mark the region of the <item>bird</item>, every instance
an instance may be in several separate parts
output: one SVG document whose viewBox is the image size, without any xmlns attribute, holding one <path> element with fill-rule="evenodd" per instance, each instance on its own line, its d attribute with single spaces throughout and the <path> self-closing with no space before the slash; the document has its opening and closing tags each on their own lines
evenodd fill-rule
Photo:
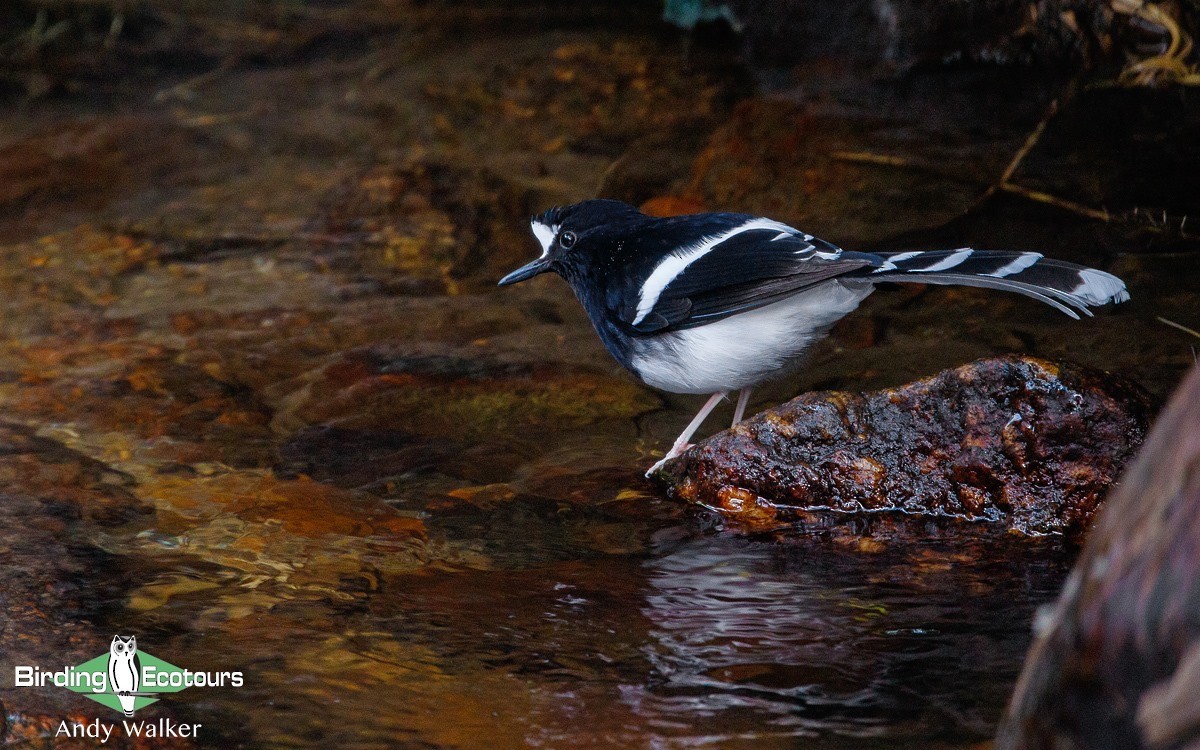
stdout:
<svg viewBox="0 0 1200 750">
<path fill-rule="evenodd" d="M 881 252 L 849 251 L 776 220 L 741 213 L 717 212 L 652 218 L 624 201 L 593 199 L 550 209 L 532 218 L 529 227 L 542 248 L 540 256 L 498 280 L 504 287 L 550 271 L 559 275 L 573 290 L 608 352 L 635 377 L 653 388 L 678 394 L 712 394 L 663 458 L 646 471 L 647 478 L 691 446 L 689 441 L 716 406 L 732 392 L 738 392 L 732 424 L 741 422 L 753 387 L 796 369 L 805 354 L 839 320 L 853 311 L 879 284 L 901 282 L 979 287 L 1015 292 L 1043 302 L 1072 317 L 1091 314 L 1089 307 L 1126 301 L 1130 297 L 1123 280 L 1107 272 L 1049 258 L 1037 252 L 980 250 L 967 247 L 945 250 Z"/>
<path fill-rule="evenodd" d="M 107 669 L 112 692 L 117 694 L 123 712 L 126 717 L 133 717 L 140 683 L 140 661 L 137 656 L 136 636 L 123 637 L 116 634 L 111 642 Z"/>
</svg>

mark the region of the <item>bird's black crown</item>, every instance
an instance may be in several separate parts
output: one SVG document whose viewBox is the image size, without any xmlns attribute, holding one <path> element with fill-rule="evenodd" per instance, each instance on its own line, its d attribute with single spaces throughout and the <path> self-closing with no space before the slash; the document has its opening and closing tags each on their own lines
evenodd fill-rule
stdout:
<svg viewBox="0 0 1200 750">
<path fill-rule="evenodd" d="M 579 230 L 646 217 L 634 207 L 620 201 L 605 199 L 593 199 L 574 204 L 554 207 L 534 217 L 533 221 L 549 226 L 561 226 Z"/>
</svg>

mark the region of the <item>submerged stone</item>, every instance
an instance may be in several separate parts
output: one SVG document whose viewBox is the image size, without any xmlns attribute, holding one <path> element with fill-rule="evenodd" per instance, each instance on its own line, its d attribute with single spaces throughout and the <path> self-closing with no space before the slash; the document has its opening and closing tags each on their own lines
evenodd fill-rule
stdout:
<svg viewBox="0 0 1200 750">
<path fill-rule="evenodd" d="M 654 477 L 672 497 L 707 505 L 754 528 L 767 528 L 807 517 L 809 510 L 857 514 L 888 511 L 990 522 L 1027 534 L 1078 534 L 1086 529 L 1104 494 L 1144 438 L 1149 412 L 1148 399 L 1138 386 L 1100 372 L 1023 357 L 984 359 L 907 385 L 871 393 L 819 392 L 806 394 L 756 416 L 701 443 L 667 465 Z"/>
</svg>

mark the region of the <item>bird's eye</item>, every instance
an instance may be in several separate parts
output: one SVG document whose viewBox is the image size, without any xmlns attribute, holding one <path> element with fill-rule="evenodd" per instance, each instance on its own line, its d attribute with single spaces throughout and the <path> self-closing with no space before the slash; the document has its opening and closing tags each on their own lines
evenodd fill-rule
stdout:
<svg viewBox="0 0 1200 750">
<path fill-rule="evenodd" d="M 566 231 L 561 234 L 559 238 L 559 245 L 565 249 L 569 249 L 576 243 L 577 237 L 572 231 Z"/>
</svg>

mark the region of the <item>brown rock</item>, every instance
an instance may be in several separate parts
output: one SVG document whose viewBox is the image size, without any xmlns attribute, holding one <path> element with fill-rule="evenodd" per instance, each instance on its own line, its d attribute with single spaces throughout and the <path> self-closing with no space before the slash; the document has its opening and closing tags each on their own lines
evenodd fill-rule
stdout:
<svg viewBox="0 0 1200 750">
<path fill-rule="evenodd" d="M 1019 356 L 978 361 L 904 386 L 871 393 L 821 392 L 806 394 L 708 439 L 666 466 L 656 477 L 673 497 L 714 506 L 751 526 L 783 524 L 814 510 L 860 513 L 886 511 L 994 522 L 1027 534 L 1079 533 L 1085 530 L 1103 495 L 1144 438 L 1149 411 L 1147 397 L 1139 387 L 1103 373 Z"/>
<path fill-rule="evenodd" d="M 646 201 L 640 206 L 640 210 L 648 215 L 658 217 L 667 217 L 700 213 L 706 210 L 704 204 L 692 198 L 676 196 L 657 196 Z"/>
<path fill-rule="evenodd" d="M 317 223 L 321 236 L 339 239 L 343 244 L 325 248 L 334 265 L 369 271 L 375 278 L 384 279 L 396 275 L 425 283 L 410 288 L 432 293 L 455 293 L 468 288 L 490 288 L 497 276 L 528 253 L 530 244 L 522 223 L 512 219 L 533 214 L 533 195 L 486 171 L 460 169 L 436 160 L 416 160 L 394 167 L 378 167 L 349 180 L 335 190 Z M 356 245 L 365 241 L 371 248 L 364 252 Z"/>
<path fill-rule="evenodd" d="M 1200 373 L 1198 366 L 1182 385 L 1155 426 L 1138 457 L 1111 496 L 1057 602 L 1043 619 L 996 744 L 1001 749 L 1045 748 L 1138 749 L 1196 748 L 1200 739 L 1200 534 L 1195 526 L 1200 506 Z"/>
<path fill-rule="evenodd" d="M 168 119 L 158 117 L 131 116 L 111 119 L 83 119 L 69 124 L 43 129 L 34 136 L 0 146 L 0 217 L 7 239 L 33 237 L 39 221 L 67 210 L 99 211 L 131 190 L 166 179 L 170 172 L 187 164 L 190 158 L 186 135 Z"/>
</svg>

